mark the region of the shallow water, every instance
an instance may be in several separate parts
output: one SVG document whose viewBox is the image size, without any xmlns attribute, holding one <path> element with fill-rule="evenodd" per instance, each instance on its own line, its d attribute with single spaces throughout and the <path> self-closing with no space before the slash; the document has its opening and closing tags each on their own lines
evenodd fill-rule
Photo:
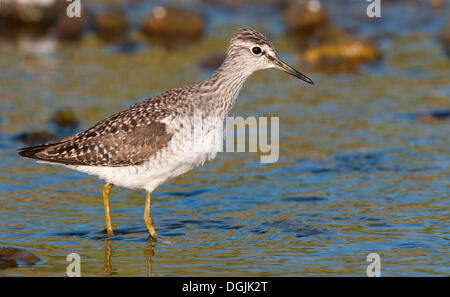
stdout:
<svg viewBox="0 0 450 297">
<path fill-rule="evenodd" d="M 61 107 L 72 107 L 80 120 L 82 129 L 138 100 L 145 99 L 166 89 L 200 81 L 211 73 L 196 66 L 197 61 L 205 55 L 224 52 L 227 39 L 210 37 L 203 42 L 169 52 L 143 45 L 139 51 L 130 55 L 120 54 L 110 47 L 87 44 L 80 46 L 62 45 L 54 52 L 42 55 L 13 51 L 9 46 L 0 46 L 0 75 L 0 161 L 0 246 L 24 247 L 42 259 L 33 266 L 0 270 L 0 276 L 64 276 L 67 265 L 66 258 L 69 253 L 80 253 L 83 276 L 113 275 L 118 276 L 224 276 L 228 275 L 295 276 L 366 275 L 367 255 L 373 252 L 380 253 L 382 276 L 443 276 L 449 274 L 449 130 L 448 121 L 420 122 L 413 114 L 426 111 L 449 108 L 449 63 L 432 34 L 410 33 L 383 44 L 384 57 L 381 63 L 353 74 L 326 74 L 315 72 L 305 65 L 298 67 L 317 83 L 309 86 L 275 70 L 256 73 L 246 82 L 232 115 L 253 116 L 278 116 L 280 120 L 280 159 L 274 164 L 261 164 L 257 153 L 221 153 L 217 159 L 162 186 L 152 196 L 152 213 L 160 239 L 154 243 L 149 242 L 143 218 L 145 192 L 113 188 L 111 195 L 112 217 L 116 235 L 108 241 L 104 235 L 104 214 L 101 192 L 102 181 L 84 174 L 19 158 L 15 150 L 24 145 L 12 139 L 22 131 L 46 130 L 51 113 Z M 274 39 L 281 56 L 295 66 L 302 65 L 289 41 L 280 36 Z"/>
</svg>

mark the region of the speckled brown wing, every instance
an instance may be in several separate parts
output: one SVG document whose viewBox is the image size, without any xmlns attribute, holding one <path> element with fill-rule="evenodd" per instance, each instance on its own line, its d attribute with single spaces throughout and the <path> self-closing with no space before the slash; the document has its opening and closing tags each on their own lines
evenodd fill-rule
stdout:
<svg viewBox="0 0 450 297">
<path fill-rule="evenodd" d="M 55 163 L 69 165 L 106 166 L 124 166 L 141 164 L 168 144 L 173 135 L 167 133 L 166 124 L 159 122 L 170 112 L 170 108 L 161 108 L 160 98 L 153 98 L 130 107 L 104 120 L 87 130 L 72 136 L 37 146 L 23 148 L 18 150 L 20 156 Z"/>
<path fill-rule="evenodd" d="M 68 141 L 58 143 L 26 148 L 19 150 L 19 154 L 25 157 L 56 163 L 68 165 L 109 166 L 117 166 L 138 165 L 143 163 L 159 150 L 166 146 L 171 137 L 166 131 L 164 123 L 156 122 L 136 127 L 129 131 L 120 131 L 114 134 L 105 134 L 83 140 L 79 138 L 74 138 Z"/>
</svg>

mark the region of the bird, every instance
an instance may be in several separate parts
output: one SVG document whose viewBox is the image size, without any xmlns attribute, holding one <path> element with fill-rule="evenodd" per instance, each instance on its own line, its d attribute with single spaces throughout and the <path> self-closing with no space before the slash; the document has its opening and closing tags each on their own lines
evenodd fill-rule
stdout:
<svg viewBox="0 0 450 297">
<path fill-rule="evenodd" d="M 313 84 L 312 80 L 284 62 L 279 58 L 272 42 L 263 34 L 251 28 L 239 28 L 231 37 L 224 61 L 218 69 L 208 78 L 202 82 L 165 91 L 151 98 L 139 102 L 102 120 L 90 128 L 67 137 L 39 145 L 17 149 L 20 156 L 37 160 L 38 162 L 59 165 L 98 177 L 106 182 L 102 189 L 106 222 L 106 237 L 114 234 L 111 217 L 109 198 L 111 189 L 116 186 L 134 189 L 144 189 L 146 193 L 144 220 L 151 239 L 157 240 L 157 234 L 151 214 L 151 195 L 158 186 L 195 168 L 215 158 L 221 147 L 215 142 L 227 115 L 231 110 L 246 79 L 257 70 L 276 68 L 308 83 Z M 191 132 L 194 124 L 202 125 L 201 133 L 197 133 L 194 138 Z M 191 149 L 199 140 L 203 149 Z"/>
</svg>

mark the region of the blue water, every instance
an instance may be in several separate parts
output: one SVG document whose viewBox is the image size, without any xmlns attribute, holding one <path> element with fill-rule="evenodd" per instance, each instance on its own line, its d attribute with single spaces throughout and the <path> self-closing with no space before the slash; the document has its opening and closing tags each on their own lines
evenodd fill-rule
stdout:
<svg viewBox="0 0 450 297">
<path fill-rule="evenodd" d="M 33 265 L 0 270 L 0 276 L 63 276 L 66 272 L 68 253 L 78 253 L 81 258 L 82 275 L 152 276 L 366 276 L 367 254 L 378 253 L 381 257 L 381 276 L 449 276 L 449 192 L 449 120 L 423 120 L 417 114 L 450 109 L 448 74 L 450 63 L 431 31 L 437 30 L 432 26 L 416 31 L 405 28 L 393 38 L 382 40 L 383 58 L 377 65 L 367 66 L 357 73 L 324 74 L 304 65 L 301 69 L 315 80 L 315 85 L 311 87 L 275 70 L 258 72 L 248 80 L 233 111 L 236 116 L 276 116 L 280 118 L 280 157 L 276 163 L 262 165 L 259 153 L 222 153 L 214 160 L 158 188 L 152 196 L 152 214 L 159 237 L 157 242 L 150 242 L 143 219 L 145 192 L 113 187 L 111 194 L 112 220 L 116 236 L 108 240 L 104 234 L 104 212 L 101 194 L 102 182 L 88 175 L 19 158 L 14 150 L 25 145 L 14 138 L 18 133 L 45 130 L 59 133 L 48 121 L 54 111 L 62 107 L 72 108 L 80 122 L 76 132 L 131 104 L 167 89 L 202 80 L 211 73 L 196 66 L 204 55 L 223 52 L 231 23 L 251 23 L 255 18 L 234 17 L 231 11 L 222 11 L 211 24 L 207 41 L 170 51 L 143 45 L 134 54 L 126 55 L 88 40 L 76 46 L 63 44 L 56 51 L 42 56 L 14 50 L 9 45 L 0 45 L 0 96 L 0 245 L 28 249 L 41 259 Z M 271 30 L 281 57 L 296 66 L 302 65 L 297 53 L 281 34 L 283 26 L 274 26 Z M 370 33 L 368 25 L 356 30 L 362 35 Z M 415 21 L 405 16 L 400 22 L 409 23 Z M 279 15 L 267 22 L 279 24 Z M 389 30 L 390 24 L 378 25 L 384 30 Z M 435 17 L 435 25 L 442 21 L 442 17 Z M 213 34 L 215 30 L 222 32 L 218 37 Z M 340 24 L 348 27 L 351 20 Z"/>
</svg>

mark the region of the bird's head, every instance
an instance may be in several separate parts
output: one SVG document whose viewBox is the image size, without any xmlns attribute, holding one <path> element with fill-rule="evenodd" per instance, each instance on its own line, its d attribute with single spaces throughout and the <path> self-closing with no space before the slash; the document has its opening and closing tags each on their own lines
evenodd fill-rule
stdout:
<svg viewBox="0 0 450 297">
<path fill-rule="evenodd" d="M 313 84 L 313 81 L 309 78 L 296 70 L 278 58 L 274 47 L 271 41 L 264 35 L 252 29 L 240 28 L 236 32 L 231 39 L 229 48 L 227 54 L 227 58 L 233 63 L 235 67 L 238 67 L 244 71 L 248 71 L 251 73 L 255 71 L 270 68 L 277 68 L 298 78 L 308 83 Z"/>
</svg>

